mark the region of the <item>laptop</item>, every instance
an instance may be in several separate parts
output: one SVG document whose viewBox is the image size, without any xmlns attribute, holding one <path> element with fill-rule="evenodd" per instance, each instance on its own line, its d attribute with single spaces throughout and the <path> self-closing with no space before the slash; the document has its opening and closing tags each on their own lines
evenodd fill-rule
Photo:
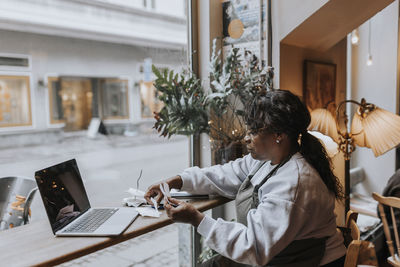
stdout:
<svg viewBox="0 0 400 267">
<path fill-rule="evenodd" d="M 53 232 L 57 236 L 113 236 L 121 234 L 137 217 L 138 213 L 135 209 L 126 207 L 117 207 L 113 208 L 107 207 L 101 208 L 95 208 L 91 207 L 78 167 L 76 160 L 72 159 L 36 172 L 35 177 Z"/>
</svg>

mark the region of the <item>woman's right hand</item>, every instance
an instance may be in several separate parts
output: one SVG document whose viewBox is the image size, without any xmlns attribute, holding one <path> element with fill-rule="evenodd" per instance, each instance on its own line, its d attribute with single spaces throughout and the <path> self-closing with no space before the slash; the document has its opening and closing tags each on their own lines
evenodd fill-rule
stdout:
<svg viewBox="0 0 400 267">
<path fill-rule="evenodd" d="M 150 186 L 144 196 L 146 200 L 149 204 L 153 204 L 150 198 L 154 198 L 157 202 L 159 204 L 163 198 L 164 196 L 161 191 L 160 186 L 160 184 L 164 183 L 164 182 L 168 184 L 170 188 L 181 189 L 183 182 L 181 177 L 177 175 L 168 179 L 154 184 Z"/>
</svg>

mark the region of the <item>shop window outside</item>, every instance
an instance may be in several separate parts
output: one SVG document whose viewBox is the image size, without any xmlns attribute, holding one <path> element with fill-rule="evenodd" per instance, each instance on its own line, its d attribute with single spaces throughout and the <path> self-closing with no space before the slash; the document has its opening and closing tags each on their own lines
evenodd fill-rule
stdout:
<svg viewBox="0 0 400 267">
<path fill-rule="evenodd" d="M 65 123 L 65 129 L 73 131 L 76 130 L 87 129 L 92 117 L 100 117 L 107 120 L 120 119 L 129 119 L 129 114 L 128 101 L 129 97 L 128 90 L 128 81 L 114 78 L 98 78 L 76 77 L 48 77 L 49 100 L 50 124 Z"/>
<path fill-rule="evenodd" d="M 101 97 L 102 99 L 101 104 L 103 116 L 104 119 L 128 119 L 129 117 L 128 101 L 129 97 L 128 90 L 128 80 L 112 79 L 102 79 L 101 82 Z"/>
<path fill-rule="evenodd" d="M 153 118 L 154 114 L 154 112 L 158 112 L 161 110 L 162 106 L 162 102 L 158 100 L 159 94 L 159 93 L 155 88 L 153 85 L 153 82 L 145 82 L 141 81 L 140 84 L 141 107 L 141 109 L 142 118 Z"/>
<path fill-rule="evenodd" d="M 30 83 L 30 76 L 12 76 L 0 75 L 0 127 L 28 126 L 32 126 L 31 94 Z"/>
</svg>

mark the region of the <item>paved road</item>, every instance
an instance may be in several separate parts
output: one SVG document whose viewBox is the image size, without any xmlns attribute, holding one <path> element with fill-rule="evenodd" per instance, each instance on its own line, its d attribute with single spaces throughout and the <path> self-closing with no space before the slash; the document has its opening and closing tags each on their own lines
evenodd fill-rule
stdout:
<svg viewBox="0 0 400 267">
<path fill-rule="evenodd" d="M 122 198 L 129 195 L 124 192 L 130 187 L 135 187 L 137 178 L 142 168 L 143 174 L 140 185 L 140 189 L 144 190 L 153 183 L 163 178 L 172 176 L 189 165 L 188 139 L 184 137 L 177 137 L 170 140 L 158 137 L 154 132 L 149 134 L 134 137 L 114 136 L 108 138 L 102 137 L 95 140 L 88 139 L 84 136 L 75 136 L 66 139 L 61 143 L 49 145 L 26 147 L 0 150 L 0 177 L 18 175 L 33 177 L 35 171 L 71 158 L 76 158 L 92 205 L 101 205 L 108 202 L 120 202 Z M 176 224 L 167 227 L 94 254 L 76 260 L 65 264 L 67 266 L 178 266 L 178 230 Z M 32 221 L 46 218 L 45 211 L 38 193 L 31 207 L 32 211 Z"/>
</svg>

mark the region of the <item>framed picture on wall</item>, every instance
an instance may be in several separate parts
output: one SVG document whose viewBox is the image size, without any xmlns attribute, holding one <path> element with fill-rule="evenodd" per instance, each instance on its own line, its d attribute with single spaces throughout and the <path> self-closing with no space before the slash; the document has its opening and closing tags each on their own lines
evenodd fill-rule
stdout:
<svg viewBox="0 0 400 267">
<path fill-rule="evenodd" d="M 223 48 L 223 56 L 226 57 L 231 50 L 233 45 L 237 48 L 250 51 L 259 58 L 264 58 L 263 54 L 264 48 L 263 50 L 266 33 L 266 27 L 264 27 L 266 8 L 263 1 L 257 0 L 222 0 L 223 22 L 223 38 L 222 42 Z"/>
<path fill-rule="evenodd" d="M 306 60 L 304 62 L 303 97 L 304 103 L 312 110 L 318 108 L 326 108 L 331 101 L 335 102 L 336 96 L 336 64 L 318 62 Z"/>
</svg>

